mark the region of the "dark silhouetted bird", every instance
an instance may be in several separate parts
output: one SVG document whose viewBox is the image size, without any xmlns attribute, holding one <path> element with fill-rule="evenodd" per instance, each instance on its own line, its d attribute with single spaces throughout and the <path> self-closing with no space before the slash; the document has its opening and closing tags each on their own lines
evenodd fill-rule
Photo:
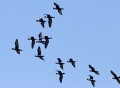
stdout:
<svg viewBox="0 0 120 88">
<path fill-rule="evenodd" d="M 72 64 L 74 68 L 76 67 L 75 64 L 76 61 L 73 61 L 72 57 L 71 59 L 70 57 L 69 61 L 66 61 Z"/>
<path fill-rule="evenodd" d="M 42 32 L 40 32 L 38 36 L 40 41 L 42 41 L 43 37 Z"/>
<path fill-rule="evenodd" d="M 117 80 L 117 81 L 120 85 L 120 75 L 119 77 L 111 70 L 110 69 L 111 74 L 115 77 L 111 79 L 113 79 Z"/>
<path fill-rule="evenodd" d="M 56 18 L 54 17 L 53 17 L 49 14 L 43 14 L 46 15 L 45 18 L 48 18 L 48 21 L 49 29 L 52 25 L 52 18 Z"/>
<path fill-rule="evenodd" d="M 52 9 L 58 10 L 58 11 L 62 16 L 62 12 L 63 8 L 59 8 L 61 7 L 56 3 L 54 1 L 55 8 Z"/>
<path fill-rule="evenodd" d="M 94 88 L 95 86 L 95 82 L 97 81 L 93 79 L 93 76 L 89 75 L 90 78 L 86 80 L 90 81 L 91 81 L 91 82 L 93 86 Z"/>
<path fill-rule="evenodd" d="M 44 18 L 40 18 L 40 19 L 35 21 L 40 22 L 42 27 L 44 28 L 45 26 L 44 25 L 46 21 L 44 20 L 42 19 Z"/>
<path fill-rule="evenodd" d="M 58 73 L 55 74 L 59 75 L 59 80 L 61 84 L 62 82 L 63 76 L 65 73 L 60 72 L 62 71 L 56 70 Z"/>
<path fill-rule="evenodd" d="M 19 46 L 18 39 L 16 39 L 15 42 L 15 48 L 12 48 L 12 50 L 15 50 L 19 55 L 21 50 L 22 51 L 24 50 L 19 49 Z"/>
<path fill-rule="evenodd" d="M 45 40 L 45 44 L 44 42 L 45 46 L 45 50 L 46 49 L 49 43 L 49 39 L 53 39 L 47 36 L 44 37 L 44 38 Z"/>
<path fill-rule="evenodd" d="M 32 40 L 31 45 L 32 50 L 33 49 L 35 44 L 35 40 L 38 40 L 36 39 L 32 36 L 29 38 L 28 39 L 28 40 Z"/>
<path fill-rule="evenodd" d="M 38 36 L 39 38 L 38 42 L 37 40 L 36 43 L 40 43 L 45 44 L 45 41 L 42 40 L 43 38 L 42 32 L 40 32 Z"/>
<path fill-rule="evenodd" d="M 34 56 L 37 57 L 38 57 L 42 60 L 44 60 L 43 56 L 44 57 L 45 56 L 41 55 L 41 49 L 39 45 L 38 47 L 38 51 L 37 49 L 38 54 Z"/>
<path fill-rule="evenodd" d="M 63 70 L 64 69 L 63 66 L 65 63 L 62 63 L 62 60 L 59 58 L 57 58 L 58 62 L 55 64 L 59 64 L 61 69 Z"/>
<path fill-rule="evenodd" d="M 97 72 L 94 67 L 89 64 L 89 68 L 91 69 L 90 72 L 94 72 L 95 74 L 100 75 L 98 70 Z"/>
</svg>

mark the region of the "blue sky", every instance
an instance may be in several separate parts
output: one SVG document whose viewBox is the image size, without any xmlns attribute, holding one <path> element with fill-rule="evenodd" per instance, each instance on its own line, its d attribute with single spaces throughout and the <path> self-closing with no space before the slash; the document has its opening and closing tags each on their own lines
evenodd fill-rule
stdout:
<svg viewBox="0 0 120 88">
<path fill-rule="evenodd" d="M 96 88 L 119 88 L 120 85 L 114 80 L 111 80 L 112 76 L 110 73 L 111 68 L 118 75 L 120 75 L 120 43 L 120 1 L 118 0 L 1 0 L 0 5 L 0 21 L 1 27 L 0 25 L 1 33 L 0 38 L 1 42 L 0 51 L 0 88 L 44 88 L 80 88 L 78 87 L 85 88 L 92 88 L 92 85 L 86 80 L 89 74 L 94 76 L 96 80 Z M 32 50 L 30 46 L 30 41 L 27 40 L 28 36 L 33 36 L 37 38 L 37 36 L 40 32 L 53 38 L 45 50 L 43 45 L 40 45 L 42 50 L 42 54 L 45 55 L 45 62 L 44 62 L 33 56 L 37 54 L 37 48 L 40 44 L 36 44 L 34 49 Z M 60 84 L 57 76 L 55 70 L 61 69 L 54 63 L 57 61 L 56 57 L 60 57 L 65 63 L 70 57 L 77 61 L 76 66 L 77 68 L 75 69 L 69 64 L 66 63 L 64 69 L 65 74 L 63 79 L 63 83 Z M 43 29 L 40 24 L 36 22 L 36 19 L 43 17 L 46 12 L 56 17 L 53 19 L 53 23 L 52 28 L 49 28 L 47 24 L 45 24 L 45 28 Z M 14 47 L 14 43 L 16 38 L 19 40 L 20 48 L 24 50 L 21 53 L 21 55 L 16 54 L 16 52 L 11 50 L 12 47 Z M 65 9 L 63 11 L 63 16 L 59 15 L 58 12 L 52 9 L 54 7 L 53 3 L 55 2 Z M 98 70 L 99 70 L 101 75 L 99 76 L 89 72 L 88 64 L 92 65 Z"/>
</svg>

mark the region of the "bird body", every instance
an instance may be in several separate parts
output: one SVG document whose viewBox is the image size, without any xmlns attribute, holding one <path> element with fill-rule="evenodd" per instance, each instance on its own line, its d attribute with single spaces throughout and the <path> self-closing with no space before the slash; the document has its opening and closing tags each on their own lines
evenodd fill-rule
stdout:
<svg viewBox="0 0 120 88">
<path fill-rule="evenodd" d="M 58 10 L 59 14 L 62 15 L 63 15 L 62 12 L 63 8 L 59 8 L 61 7 L 56 3 L 54 1 L 55 8 L 52 9 Z"/>
<path fill-rule="evenodd" d="M 36 43 L 40 43 L 45 44 L 45 41 L 42 40 L 43 38 L 42 32 L 40 32 L 38 36 L 39 38 L 38 42 L 37 40 Z"/>
<path fill-rule="evenodd" d="M 111 70 L 110 69 L 111 74 L 115 77 L 111 79 L 113 79 L 117 80 L 117 81 L 120 85 L 120 75 L 119 77 Z"/>
<path fill-rule="evenodd" d="M 75 64 L 76 60 L 75 62 L 71 57 L 69 60 L 70 61 L 66 61 L 72 64 L 74 68 L 76 67 Z"/>
<path fill-rule="evenodd" d="M 12 50 L 15 50 L 19 55 L 21 50 L 22 51 L 24 50 L 20 49 L 19 50 L 19 45 L 18 40 L 17 38 L 15 41 L 15 48 L 12 48 Z"/>
<path fill-rule="evenodd" d="M 90 72 L 94 72 L 95 74 L 100 75 L 98 70 L 97 72 L 93 66 L 89 64 L 89 68 L 91 69 Z"/>
<path fill-rule="evenodd" d="M 46 49 L 49 43 L 49 39 L 53 39 L 51 38 L 50 38 L 47 36 L 44 37 L 45 41 L 44 43 L 45 45 L 45 49 Z"/>
<path fill-rule="evenodd" d="M 38 40 L 36 39 L 32 36 L 29 38 L 28 39 L 28 40 L 32 40 L 31 45 L 32 50 L 33 49 L 35 44 L 35 40 Z"/>
<path fill-rule="evenodd" d="M 48 18 L 48 23 L 50 29 L 52 25 L 52 18 L 56 18 L 54 17 L 53 17 L 49 14 L 43 14 L 46 15 L 45 18 Z"/>
<path fill-rule="evenodd" d="M 38 54 L 34 56 L 37 57 L 38 57 L 42 60 L 44 60 L 43 56 L 44 57 L 45 56 L 41 55 L 41 49 L 39 45 L 38 47 L 38 51 L 37 49 Z"/>
<path fill-rule="evenodd" d="M 63 70 L 64 69 L 63 66 L 65 63 L 62 63 L 62 60 L 59 58 L 57 58 L 58 62 L 55 64 L 59 64 L 61 69 Z"/>
<path fill-rule="evenodd" d="M 45 26 L 44 25 L 46 21 L 44 20 L 43 19 L 43 18 L 38 19 L 40 20 L 36 20 L 36 22 L 40 22 L 42 27 L 44 28 Z"/>
<path fill-rule="evenodd" d="M 96 79 L 95 81 L 93 77 L 94 76 L 89 75 L 90 78 L 86 80 L 91 81 L 91 83 L 93 86 L 94 88 L 95 86 Z"/>
<path fill-rule="evenodd" d="M 59 75 L 59 80 L 61 84 L 62 82 L 63 76 L 65 73 L 60 72 L 62 71 L 56 70 L 58 73 L 55 74 Z"/>
</svg>

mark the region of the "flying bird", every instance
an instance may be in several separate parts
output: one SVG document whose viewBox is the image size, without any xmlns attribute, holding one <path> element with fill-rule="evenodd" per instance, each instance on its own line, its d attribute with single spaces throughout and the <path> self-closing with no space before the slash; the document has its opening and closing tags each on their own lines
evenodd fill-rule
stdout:
<svg viewBox="0 0 120 88">
<path fill-rule="evenodd" d="M 53 17 L 49 14 L 45 14 L 43 15 L 47 15 L 43 17 L 48 18 L 48 23 L 50 29 L 52 25 L 52 18 L 56 18 L 54 17 Z"/>
<path fill-rule="evenodd" d="M 67 62 L 72 64 L 74 68 L 76 67 L 75 64 L 76 60 L 75 62 L 71 57 L 68 62 L 67 60 Z"/>
<path fill-rule="evenodd" d="M 53 39 L 47 36 L 44 37 L 44 38 L 45 40 L 45 44 L 44 42 L 45 46 L 45 50 L 46 49 L 49 43 L 49 39 Z"/>
<path fill-rule="evenodd" d="M 34 56 L 37 57 L 44 61 L 44 58 L 43 57 L 45 56 L 41 55 L 41 49 L 39 45 L 38 47 L 38 51 L 37 49 L 38 54 Z"/>
<path fill-rule="evenodd" d="M 111 78 L 117 80 L 117 81 L 120 85 L 120 75 L 119 77 L 111 70 L 110 69 L 111 74 L 115 77 Z"/>
<path fill-rule="evenodd" d="M 90 72 L 94 72 L 95 74 L 100 75 L 98 70 L 97 72 L 93 66 L 89 64 L 89 68 L 91 69 Z"/>
<path fill-rule="evenodd" d="M 61 62 L 63 61 L 59 58 L 57 58 L 58 62 L 56 64 L 60 65 L 60 67 L 63 71 L 63 68 L 64 70 L 63 65 L 66 64 Z"/>
<path fill-rule="evenodd" d="M 54 1 L 55 8 L 52 8 L 58 11 L 60 15 L 64 15 L 62 13 L 63 8 L 59 8 L 61 7 L 56 3 Z"/>
<path fill-rule="evenodd" d="M 96 79 L 95 81 L 93 77 L 94 76 L 89 75 L 90 78 L 86 80 L 91 81 L 91 83 L 93 86 L 94 88 L 95 86 Z"/>
<path fill-rule="evenodd" d="M 45 44 L 45 41 L 42 40 L 43 38 L 42 32 L 40 32 L 38 36 L 39 38 L 38 42 L 37 40 L 36 43 L 40 43 Z"/>
<path fill-rule="evenodd" d="M 56 70 L 58 73 L 55 74 L 59 75 L 59 80 L 61 84 L 62 82 L 63 76 L 65 73 L 60 72 L 62 71 Z"/>
<path fill-rule="evenodd" d="M 31 45 L 32 50 L 33 49 L 35 44 L 35 40 L 38 40 L 36 39 L 32 36 L 29 38 L 28 39 L 28 40 L 32 40 Z"/>
<path fill-rule="evenodd" d="M 39 18 L 41 19 L 36 20 L 36 22 L 40 22 L 42 27 L 44 28 L 46 26 L 44 26 L 46 21 L 44 20 L 42 19 L 44 18 Z"/>
<path fill-rule="evenodd" d="M 21 50 L 22 51 L 24 50 L 19 49 L 19 46 L 18 39 L 16 39 L 15 42 L 15 48 L 12 48 L 12 50 L 15 50 L 19 55 Z"/>
</svg>

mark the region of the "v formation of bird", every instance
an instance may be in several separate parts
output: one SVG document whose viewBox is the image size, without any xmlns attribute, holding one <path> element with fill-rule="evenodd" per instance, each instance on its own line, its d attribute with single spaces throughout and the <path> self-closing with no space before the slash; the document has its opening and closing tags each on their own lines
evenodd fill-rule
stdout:
<svg viewBox="0 0 120 88">
<path fill-rule="evenodd" d="M 35 43 L 40 43 L 44 45 L 45 49 L 48 47 L 49 41 L 49 40 L 53 38 L 46 36 L 41 35 L 43 34 L 42 33 L 41 31 L 38 36 L 38 39 L 34 38 L 34 36 L 29 37 L 28 40 L 31 40 L 31 47 L 33 50 Z M 52 19 L 54 18 L 56 17 L 54 17 L 49 14 L 44 14 L 45 16 L 43 17 L 48 19 L 48 24 L 49 28 L 51 28 L 52 24 Z M 16 54 L 20 54 L 21 50 L 22 52 L 23 50 L 19 48 L 19 43 L 17 38 L 15 41 L 15 48 L 12 48 L 12 50 L 14 50 L 18 53 Z M 38 46 L 37 53 L 38 54 L 34 56 L 37 57 L 44 61 L 45 61 L 44 57 L 45 56 L 41 54 L 41 50 L 40 46 Z M 57 12 L 61 15 L 63 15 L 62 10 L 64 9 L 62 8 L 58 5 L 58 4 L 54 2 L 55 7 L 52 9 L 59 11 Z M 62 82 L 64 73 L 62 71 L 58 70 L 55 70 L 58 72 L 55 74 L 59 75 L 59 80 L 61 84 Z M 110 72 L 113 76 L 112 80 L 113 79 L 115 79 L 120 85 L 120 76 L 117 76 L 111 69 Z M 93 66 L 89 64 L 90 72 L 91 72 L 97 75 L 101 75 L 98 73 L 100 72 L 96 70 Z M 64 64 L 60 58 L 57 58 L 58 62 L 54 63 L 57 64 L 60 66 L 61 70 L 64 70 Z M 95 87 L 95 83 L 96 81 L 92 75 L 89 75 L 89 78 L 87 78 L 88 82 L 89 80 L 93 86 L 94 87 Z M 35 21 L 38 22 L 39 22 L 43 28 L 45 28 L 45 24 L 47 21 L 46 21 L 42 18 L 39 19 Z M 71 64 L 74 68 L 76 67 L 75 63 L 77 62 L 75 61 L 71 58 L 67 61 L 66 62 Z"/>
</svg>

